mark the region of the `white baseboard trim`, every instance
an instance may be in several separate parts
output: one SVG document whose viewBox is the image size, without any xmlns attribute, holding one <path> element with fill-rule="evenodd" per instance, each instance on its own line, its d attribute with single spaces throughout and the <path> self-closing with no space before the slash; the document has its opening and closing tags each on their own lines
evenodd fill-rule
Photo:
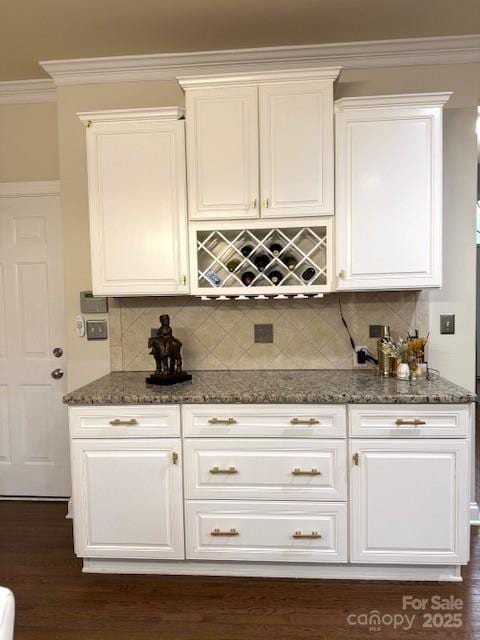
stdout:
<svg viewBox="0 0 480 640">
<path fill-rule="evenodd" d="M 67 513 L 65 517 L 66 519 L 70 519 L 73 520 L 73 505 L 72 498 L 68 499 L 67 509 Z"/>
<path fill-rule="evenodd" d="M 471 502 L 470 505 L 470 525 L 473 526 L 480 526 L 480 508 L 477 502 Z"/>
<path fill-rule="evenodd" d="M 461 569 L 459 565 L 406 566 L 392 565 L 357 565 L 347 564 L 325 565 L 320 564 L 266 563 L 187 561 L 124 560 L 108 559 L 90 559 L 83 560 L 83 573 L 130 574 L 184 575 L 239 577 L 264 577 L 314 579 L 394 580 L 399 581 L 439 581 L 462 582 Z"/>
<path fill-rule="evenodd" d="M 67 502 L 69 499 L 66 497 L 53 497 L 31 496 L 0 496 L 0 501 L 18 501 L 29 502 L 27 501 L 34 502 Z"/>
</svg>

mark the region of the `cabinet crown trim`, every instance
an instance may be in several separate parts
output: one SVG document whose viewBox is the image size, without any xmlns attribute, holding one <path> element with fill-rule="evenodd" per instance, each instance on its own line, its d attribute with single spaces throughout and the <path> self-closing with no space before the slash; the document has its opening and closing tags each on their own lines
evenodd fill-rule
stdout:
<svg viewBox="0 0 480 640">
<path fill-rule="evenodd" d="M 454 92 L 436 92 L 433 93 L 399 94 L 371 96 L 366 96 L 342 98 L 335 101 L 335 111 L 338 112 L 349 110 L 368 108 L 394 108 L 417 107 L 440 107 L 444 106 Z"/>
<path fill-rule="evenodd" d="M 265 84 L 290 81 L 303 81 L 324 80 L 335 81 L 337 78 L 342 68 L 341 66 L 334 66 L 330 67 L 308 68 L 286 70 L 253 72 L 244 72 L 238 73 L 185 76 L 181 76 L 177 77 L 179 84 L 185 89 L 225 86 L 233 86 L 259 84 Z"/>
<path fill-rule="evenodd" d="M 77 115 L 82 122 L 106 122 L 133 121 L 137 122 L 143 120 L 159 119 L 166 120 L 177 120 L 182 119 L 185 115 L 185 109 L 181 107 L 175 106 L 173 107 L 151 108 L 127 109 L 107 110 L 88 112 L 78 112 Z"/>
</svg>

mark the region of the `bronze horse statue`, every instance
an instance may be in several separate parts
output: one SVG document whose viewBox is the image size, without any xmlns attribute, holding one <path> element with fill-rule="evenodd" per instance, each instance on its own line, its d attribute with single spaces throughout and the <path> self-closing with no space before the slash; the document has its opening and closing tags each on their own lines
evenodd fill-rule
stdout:
<svg viewBox="0 0 480 640">
<path fill-rule="evenodd" d="M 182 345 L 181 341 L 173 337 L 172 330 L 170 326 L 170 320 L 168 315 L 160 315 L 160 327 L 157 331 L 155 336 L 150 337 L 148 341 L 148 347 L 156 362 L 156 370 L 155 374 L 158 376 L 164 376 L 178 374 L 182 372 L 182 366 L 181 349 Z"/>
</svg>

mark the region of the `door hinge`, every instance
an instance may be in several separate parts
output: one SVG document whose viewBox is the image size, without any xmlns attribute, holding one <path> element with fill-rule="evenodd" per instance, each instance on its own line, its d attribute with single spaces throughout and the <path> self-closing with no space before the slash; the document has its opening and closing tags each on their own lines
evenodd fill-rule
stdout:
<svg viewBox="0 0 480 640">
<path fill-rule="evenodd" d="M 354 453 L 352 457 L 353 463 L 356 467 L 357 466 L 359 465 L 359 455 L 358 453 Z"/>
<path fill-rule="evenodd" d="M 173 464 L 177 464 L 178 460 L 178 453 L 176 452 L 172 452 L 172 460 Z"/>
</svg>

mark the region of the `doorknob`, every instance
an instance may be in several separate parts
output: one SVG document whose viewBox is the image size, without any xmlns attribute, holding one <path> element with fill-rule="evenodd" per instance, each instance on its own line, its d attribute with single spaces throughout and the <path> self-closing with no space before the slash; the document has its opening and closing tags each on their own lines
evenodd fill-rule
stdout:
<svg viewBox="0 0 480 640">
<path fill-rule="evenodd" d="M 56 369 L 54 369 L 51 373 L 51 377 L 55 379 L 59 379 L 63 377 L 64 373 L 64 372 L 62 369 L 58 368 Z"/>
<path fill-rule="evenodd" d="M 63 350 L 59 347 L 57 347 L 53 349 L 53 353 L 54 357 L 59 358 L 63 355 Z"/>
</svg>

